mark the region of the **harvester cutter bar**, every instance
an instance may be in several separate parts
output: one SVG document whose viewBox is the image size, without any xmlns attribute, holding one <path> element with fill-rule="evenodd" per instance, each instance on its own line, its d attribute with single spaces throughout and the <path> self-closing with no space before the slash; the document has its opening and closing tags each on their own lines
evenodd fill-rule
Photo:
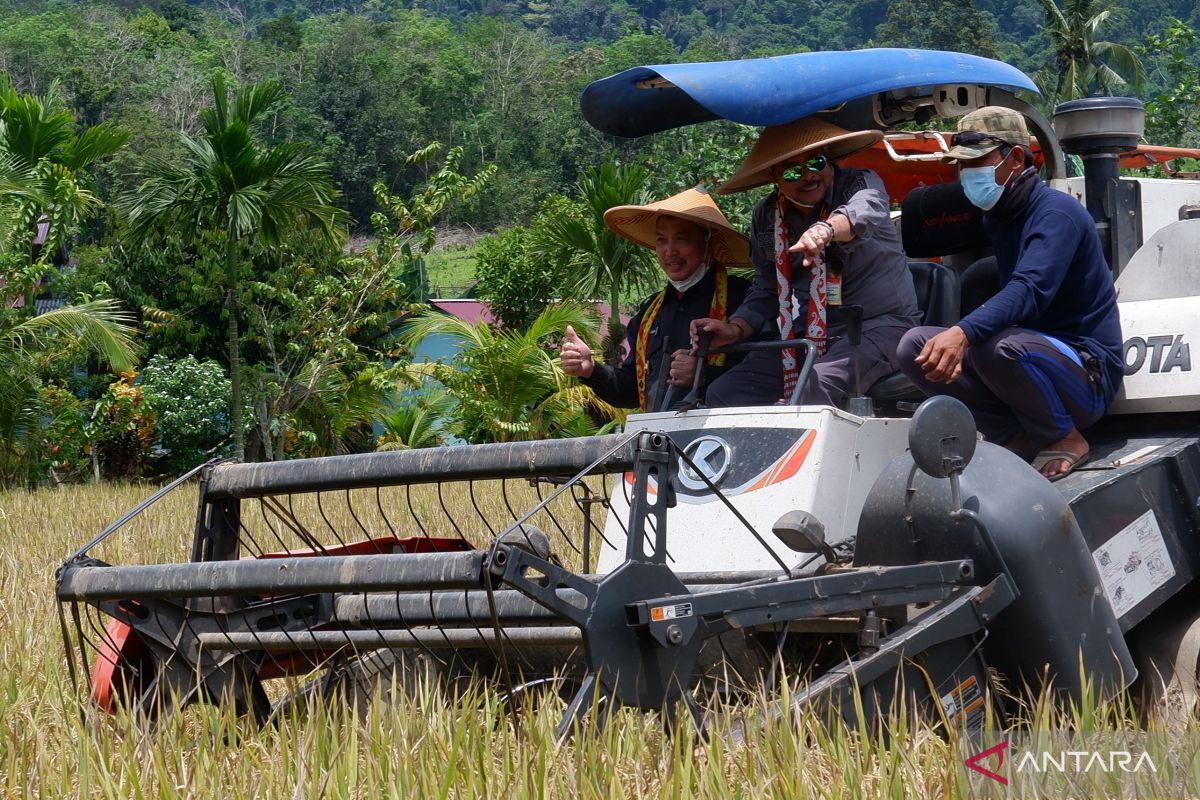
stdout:
<svg viewBox="0 0 1200 800">
<path fill-rule="evenodd" d="M 949 596 L 974 578 L 974 567 L 969 559 L 898 566 L 865 568 L 803 578 L 783 579 L 770 583 L 720 589 L 645 600 L 630 604 L 627 611 L 631 621 L 645 626 L 652 637 L 663 644 L 679 644 L 689 638 L 702 623 L 705 627 L 704 636 L 710 636 L 732 628 L 742 628 L 834 614 L 941 600 Z M 669 634 L 673 627 L 679 633 Z"/>
<path fill-rule="evenodd" d="M 595 585 L 580 578 L 524 549 L 498 544 L 489 566 L 503 581 L 581 627 L 590 674 L 559 728 L 562 734 L 581 716 L 585 691 L 605 700 L 650 710 L 674 701 L 690 702 L 685 690 L 692 676 L 702 641 L 732 628 L 781 623 L 801 618 L 943 600 L 963 591 L 974 580 L 974 566 L 970 559 L 903 566 L 862 568 L 828 574 L 695 592 L 683 585 L 665 563 L 630 560 Z M 559 597 L 558 587 L 584 588 L 577 597 Z"/>
<path fill-rule="evenodd" d="M 427 630 L 359 630 L 305 631 L 301 633 L 271 632 L 211 632 L 199 634 L 197 638 L 199 645 L 206 650 L 242 652 L 264 647 L 274 653 L 311 650 L 332 651 L 348 646 L 358 650 L 378 648 L 435 648 L 448 646 L 458 648 L 484 648 L 501 644 L 539 646 L 574 646 L 582 643 L 582 633 L 578 628 L 567 626 L 509 627 L 504 629 L 502 637 L 498 640 L 491 630 L 470 628 Z"/>
</svg>

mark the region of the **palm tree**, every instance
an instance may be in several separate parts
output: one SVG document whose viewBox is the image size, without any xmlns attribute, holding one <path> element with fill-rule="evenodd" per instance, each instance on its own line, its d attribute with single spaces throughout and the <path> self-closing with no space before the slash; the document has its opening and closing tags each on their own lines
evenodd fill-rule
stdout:
<svg viewBox="0 0 1200 800">
<path fill-rule="evenodd" d="M 240 311 L 239 276 L 244 251 L 253 241 L 272 248 L 280 244 L 287 230 L 301 224 L 313 225 L 332 241 L 341 237 L 345 214 L 331 204 L 337 193 L 331 180 L 329 166 L 299 144 L 263 145 L 252 128 L 268 109 L 286 95 L 281 85 L 273 80 L 237 89 L 231 101 L 223 77 L 219 73 L 212 78 L 213 106 L 200 112 L 202 131 L 196 138 L 184 136 L 187 158 L 181 166 L 154 160 L 144 170 L 146 181 L 120 204 L 128 215 L 132 240 L 145 244 L 151 232 L 173 229 L 180 231 L 215 231 L 224 238 L 225 307 L 227 315 L 227 343 L 231 385 L 230 415 L 236 457 L 244 458 L 244 439 L 239 320 Z"/>
<path fill-rule="evenodd" d="M 614 363 L 618 359 L 624 331 L 620 321 L 620 297 L 639 287 L 648 287 L 655 278 L 655 267 L 646 250 L 613 233 L 603 222 L 604 212 L 615 206 L 641 203 L 646 200 L 644 192 L 651 173 L 637 165 L 620 166 L 610 162 L 582 176 L 576 186 L 589 214 L 578 218 L 563 216 L 550 221 L 543 234 L 544 240 L 539 249 L 550 256 L 564 249 L 575 253 L 581 276 L 575 291 L 582 297 L 608 296 L 610 315 L 608 325 L 609 332 L 604 352 L 607 362 Z"/>
<path fill-rule="evenodd" d="M 384 430 L 375 449 L 379 451 L 404 450 L 439 446 L 446 443 L 448 437 L 444 429 L 445 424 L 455 406 L 454 398 L 442 387 L 427 387 L 421 391 L 403 397 L 400 406 L 378 420 Z"/>
<path fill-rule="evenodd" d="M 0 76 L 0 205 L 3 209 L 0 218 L 6 247 L 28 253 L 21 275 L 10 275 L 25 296 L 27 314 L 32 315 L 34 294 L 49 258 L 78 224 L 103 204 L 90 188 L 87 170 L 95 161 L 118 150 L 129 139 L 129 132 L 107 122 L 77 132 L 72 114 L 62 107 L 54 84 L 44 97 L 18 94 L 7 80 Z M 40 226 L 46 237 L 35 254 L 33 243 Z M 6 178 L 13 179 L 21 191 L 5 191 Z"/>
<path fill-rule="evenodd" d="M 457 435 L 473 443 L 581 436 L 596 433 L 596 425 L 588 414 L 589 408 L 611 417 L 620 417 L 620 412 L 600 402 L 590 390 L 562 372 L 556 354 L 546 346 L 570 324 L 578 330 L 589 330 L 596 324 L 596 313 L 579 304 L 566 303 L 546 308 L 525 331 L 509 329 L 494 330 L 483 323 L 473 325 L 448 315 L 431 313 L 412 321 L 401 339 L 410 348 L 432 332 L 455 338 L 462 349 L 450 365 L 437 362 L 414 363 L 408 367 L 412 374 L 439 381 L 458 404 L 452 413 Z"/>
<path fill-rule="evenodd" d="M 395 376 L 392 370 L 369 367 L 349 376 L 341 362 L 330 362 L 318 357 L 306 362 L 295 379 L 286 383 L 271 409 L 271 418 L 285 421 L 276 450 L 282 457 L 285 441 L 289 435 L 299 435 L 298 450 L 308 457 L 350 453 L 368 438 L 367 433 L 374 421 L 387 413 L 395 384 Z"/>
<path fill-rule="evenodd" d="M 44 411 L 39 400 L 42 368 L 50 361 L 61 358 L 96 356 L 113 370 L 124 371 L 132 368 L 136 349 L 130 317 L 121 311 L 112 300 L 102 299 L 59 309 L 37 316 L 0 315 L 0 485 L 8 484 L 16 478 L 36 443 L 43 424 Z"/>
<path fill-rule="evenodd" d="M 37 177 L 33 170 L 21 164 L 15 156 L 0 150 L 0 234 L 0 254 L 6 253 L 16 244 L 17 232 L 22 230 L 24 226 L 23 220 L 28 206 L 39 206 L 45 204 L 45 197 Z"/>
<path fill-rule="evenodd" d="M 1113 12 L 1111 8 L 1103 8 L 1098 0 L 1065 0 L 1061 9 L 1055 0 L 1040 0 L 1046 15 L 1045 33 L 1050 38 L 1055 56 L 1055 64 L 1037 75 L 1039 86 L 1053 103 L 1085 97 L 1094 93 L 1110 95 L 1117 89 L 1138 89 L 1146 79 L 1139 59 L 1132 49 L 1116 43 L 1096 40 L 1100 28 L 1109 20 Z"/>
</svg>

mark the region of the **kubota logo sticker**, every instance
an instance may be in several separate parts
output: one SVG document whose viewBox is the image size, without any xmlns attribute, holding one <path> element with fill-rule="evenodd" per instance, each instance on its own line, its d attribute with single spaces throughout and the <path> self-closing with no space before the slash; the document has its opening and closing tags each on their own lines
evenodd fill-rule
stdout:
<svg viewBox="0 0 1200 800">
<path fill-rule="evenodd" d="M 683 453 L 694 464 L 695 470 L 681 456 L 678 475 L 680 484 L 693 491 L 705 490 L 709 484 L 717 487 L 729 471 L 732 461 L 732 451 L 728 442 L 717 436 L 702 436 L 693 441 L 685 447 Z"/>
<path fill-rule="evenodd" d="M 1123 353 L 1125 368 L 1125 375 L 1131 376 L 1146 368 L 1149 374 L 1169 373 L 1175 370 L 1186 372 L 1191 372 L 1190 345 L 1185 341 L 1182 333 L 1144 337 L 1133 336 L 1123 343 Z"/>
</svg>

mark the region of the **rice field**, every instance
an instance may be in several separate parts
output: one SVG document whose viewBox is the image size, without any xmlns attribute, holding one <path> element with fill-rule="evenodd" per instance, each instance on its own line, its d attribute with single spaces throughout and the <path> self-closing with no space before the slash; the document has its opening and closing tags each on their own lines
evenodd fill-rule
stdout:
<svg viewBox="0 0 1200 800">
<path fill-rule="evenodd" d="M 103 716 L 87 708 L 82 687 L 71 685 L 53 593 L 54 572 L 61 560 L 153 490 L 142 486 L 90 486 L 0 494 L 0 766 L 0 797 L 169 798 L 597 798 L 928 798 L 977 796 L 963 776 L 961 752 L 931 729 L 900 714 L 888 736 L 838 723 L 828 725 L 813 711 L 764 714 L 765 701 L 711 710 L 710 736 L 702 741 L 683 719 L 672 736 L 657 716 L 619 709 L 601 730 L 585 729 L 563 743 L 554 736 L 562 705 L 551 698 L 513 718 L 493 690 L 481 687 L 451 701 L 427 686 L 415 696 L 387 703 L 377 701 L 360 714 L 338 703 L 297 706 L 276 724 L 261 728 L 210 706 L 197 706 L 152 727 L 125 715 Z M 187 560 L 195 511 L 194 489 L 184 488 L 109 543 L 106 555 L 125 563 Z M 1058 710 L 1036 703 L 1026 712 L 1026 728 L 1137 731 L 1141 723 L 1127 702 Z M 1132 796 L 1177 797 L 1171 784 L 1157 783 Z M 1193 738 L 1200 728 L 1193 717 L 1181 729 Z M 744 731 L 741 744 L 730 743 L 735 725 Z M 1193 781 L 1186 785 L 1200 787 L 1200 765 Z"/>
</svg>

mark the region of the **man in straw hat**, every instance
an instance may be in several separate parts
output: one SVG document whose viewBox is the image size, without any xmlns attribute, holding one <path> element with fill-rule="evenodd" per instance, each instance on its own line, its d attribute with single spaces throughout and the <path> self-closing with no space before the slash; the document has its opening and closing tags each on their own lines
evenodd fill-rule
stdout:
<svg viewBox="0 0 1200 800">
<path fill-rule="evenodd" d="M 898 350 L 904 371 L 929 394 L 953 394 L 969 406 L 984 436 L 1032 459 L 1035 468 L 1052 481 L 1065 476 L 1087 457 L 1090 448 L 1080 431 L 1100 419 L 1123 380 L 1122 341 L 1114 287 L 1092 218 L 1075 198 L 1045 186 L 1031 163 L 1030 138 L 1022 115 L 1003 107 L 985 107 L 963 116 L 945 159 L 957 163 L 960 182 L 969 201 L 981 208 L 996 257 L 1000 288 L 986 303 L 948 329 L 919 327 L 905 335 Z"/>
<path fill-rule="evenodd" d="M 670 385 L 683 390 L 672 393 L 683 399 L 692 384 L 696 360 L 689 351 L 689 324 L 697 317 L 724 318 L 741 304 L 750 285 L 745 280 L 727 274 L 726 267 L 750 264 L 747 239 L 734 230 L 707 192 L 698 187 L 645 206 L 617 206 L 605 212 L 604 221 L 611 230 L 634 243 L 654 250 L 668 284 L 643 304 L 627 328 L 628 356 L 617 366 L 595 363 L 590 349 L 569 326 L 560 349 L 560 363 L 567 374 L 579 377 L 603 399 L 614 406 L 658 411 Z M 710 355 L 707 376 L 719 375 L 726 369 L 728 356 Z"/>
<path fill-rule="evenodd" d="M 880 177 L 870 170 L 842 168 L 836 162 L 882 139 L 878 131 L 850 132 L 813 117 L 765 128 L 742 165 L 717 192 L 730 193 L 774 183 L 774 191 L 756 205 L 752 218 L 751 253 L 757 276 L 743 306 L 728 321 L 704 318 L 692 324 L 694 342 L 701 330 L 712 332 L 714 347 L 742 340 L 777 324 L 783 339 L 808 338 L 816 344 L 819 354 L 800 397 L 801 403 L 839 405 L 846 399 L 853 385 L 852 352 L 840 313 L 841 304 L 857 304 L 863 308 L 863 335 L 858 355 L 862 390 L 899 368 L 894 353 L 902 334 L 920 320 L 911 274 L 890 216 L 888 196 Z M 772 403 L 791 396 L 799 374 L 795 350 L 753 353 L 710 386 L 707 401 L 710 407 Z"/>
</svg>

